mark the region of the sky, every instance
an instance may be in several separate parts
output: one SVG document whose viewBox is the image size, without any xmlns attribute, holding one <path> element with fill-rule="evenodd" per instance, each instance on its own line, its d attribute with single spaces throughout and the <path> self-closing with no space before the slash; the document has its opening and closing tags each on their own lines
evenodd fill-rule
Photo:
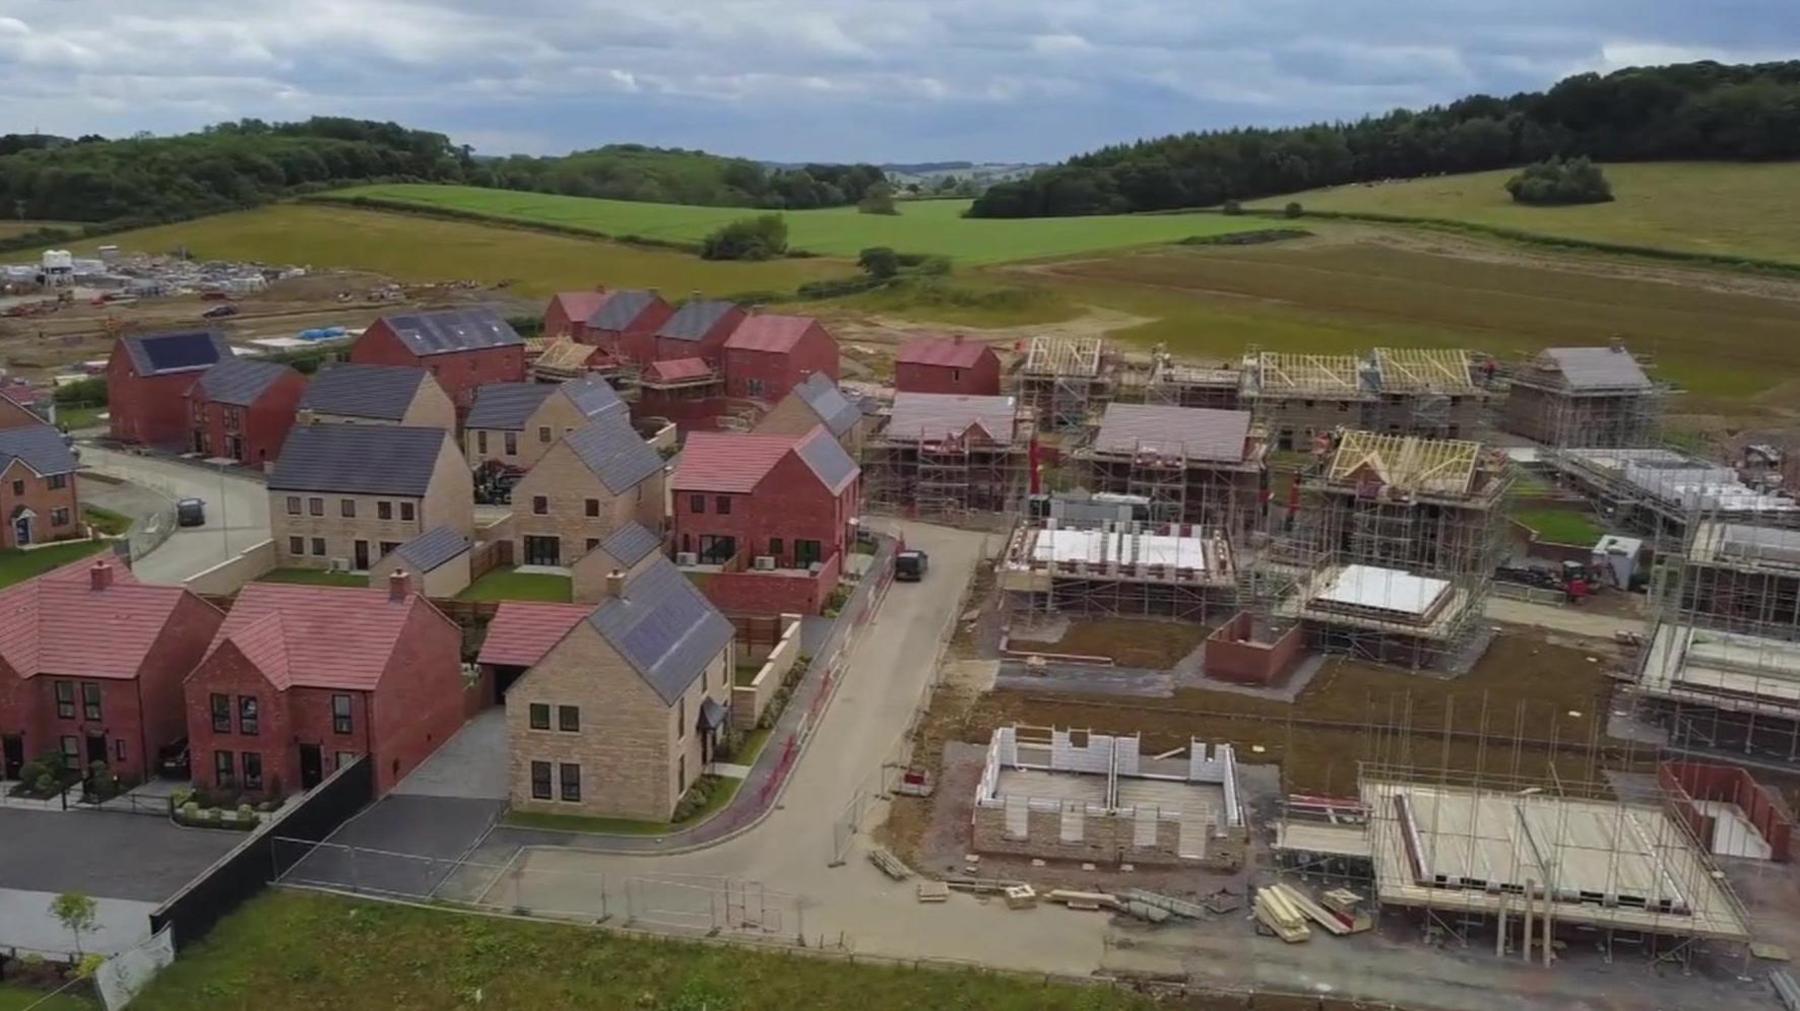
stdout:
<svg viewBox="0 0 1800 1011">
<path fill-rule="evenodd" d="M 618 141 L 685 147 L 777 161 L 1051 161 L 1105 144 L 1183 131 L 1243 125 L 1288 125 L 1449 101 L 1466 94 L 1538 90 L 1571 73 L 1699 59 L 1746 62 L 1800 57 L 1800 2 L 1789 0 L 548 0 L 0 0 L 0 132 L 175 133 L 242 116 L 284 121 L 321 113 L 387 120 L 444 133 L 487 154 L 556 154 Z"/>
</svg>

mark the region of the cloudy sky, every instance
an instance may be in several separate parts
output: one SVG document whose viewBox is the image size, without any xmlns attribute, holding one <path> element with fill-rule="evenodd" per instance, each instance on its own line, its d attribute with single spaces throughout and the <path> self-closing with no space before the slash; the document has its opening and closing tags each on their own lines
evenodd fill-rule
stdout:
<svg viewBox="0 0 1800 1011">
<path fill-rule="evenodd" d="M 692 147 L 773 160 L 1051 160 L 1108 142 L 1233 124 L 1286 124 L 1445 101 L 1470 92 L 1506 93 L 1540 88 L 1568 73 L 1694 59 L 1745 61 L 1800 57 L 1800 2 L 1788 0 L 608 0 L 0 0 L 0 132 L 102 133 L 175 132 L 238 116 L 289 119 L 324 113 L 376 118 L 442 131 L 487 153 L 554 153 L 616 141 Z"/>
</svg>

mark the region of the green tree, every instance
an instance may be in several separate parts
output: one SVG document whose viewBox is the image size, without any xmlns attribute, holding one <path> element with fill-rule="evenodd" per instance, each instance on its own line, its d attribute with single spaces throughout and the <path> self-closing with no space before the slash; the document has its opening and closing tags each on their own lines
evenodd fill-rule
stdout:
<svg viewBox="0 0 1800 1011">
<path fill-rule="evenodd" d="M 887 182 L 878 182 L 869 186 L 858 203 L 859 212 L 867 214 L 895 215 L 899 213 L 895 203 L 892 187 Z"/>
<path fill-rule="evenodd" d="M 891 278 L 898 274 L 900 267 L 900 257 L 891 247 L 871 247 L 861 250 L 858 260 L 859 266 L 873 278 L 882 279 Z"/>
<path fill-rule="evenodd" d="M 701 244 L 701 258 L 712 260 L 766 260 L 786 254 L 788 229 L 784 217 L 777 213 L 735 220 L 721 227 L 706 237 Z"/>
<path fill-rule="evenodd" d="M 1515 202 L 1530 205 L 1547 206 L 1610 202 L 1614 199 L 1611 187 L 1600 167 L 1584 157 L 1565 159 L 1554 158 L 1531 165 L 1507 181 L 1505 187 Z"/>
<path fill-rule="evenodd" d="M 1284 216 L 1289 219 L 1298 219 L 1304 215 L 1304 210 L 1302 205 L 1298 202 L 1288 202 L 1284 208 Z"/>
<path fill-rule="evenodd" d="M 77 955 L 82 953 L 81 942 L 82 934 L 93 932 L 97 923 L 97 904 L 94 899 L 81 892 L 71 891 L 57 895 L 50 905 L 49 910 L 73 936 Z"/>
</svg>

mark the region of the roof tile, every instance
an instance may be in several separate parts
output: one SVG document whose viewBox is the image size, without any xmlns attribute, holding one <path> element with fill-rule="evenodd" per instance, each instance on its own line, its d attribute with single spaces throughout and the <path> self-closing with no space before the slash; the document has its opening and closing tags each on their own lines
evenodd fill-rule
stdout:
<svg viewBox="0 0 1800 1011">
<path fill-rule="evenodd" d="M 368 589 L 251 582 L 240 592 L 213 642 L 213 651 L 229 640 L 282 691 L 291 686 L 373 691 L 385 672 L 407 622 L 415 608 L 427 608 L 444 621 L 448 621 L 415 592 L 395 602 L 386 588 Z"/>
<path fill-rule="evenodd" d="M 971 368 L 990 350 L 984 342 L 968 341 L 959 336 L 955 338 L 928 337 L 916 339 L 902 346 L 896 357 L 897 364 L 907 364 L 961 368 Z"/>
<path fill-rule="evenodd" d="M 207 369 L 194 385 L 189 395 L 224 404 L 246 407 L 253 406 L 259 397 L 277 382 L 290 375 L 299 376 L 298 372 L 286 364 L 230 357 Z"/>
<path fill-rule="evenodd" d="M 322 414 L 392 421 L 402 420 L 428 372 L 421 367 L 344 363 L 320 370 L 311 380 L 299 408 Z"/>
<path fill-rule="evenodd" d="M 790 352 L 818 321 L 812 317 L 759 313 L 745 318 L 723 345 L 725 349 L 771 352 Z"/>
<path fill-rule="evenodd" d="M 386 494 L 418 498 L 426 494 L 445 440 L 450 437 L 443 429 L 405 426 L 312 424 L 295 426 L 290 432 L 268 481 L 270 491 L 326 492 L 356 494 Z"/>
</svg>

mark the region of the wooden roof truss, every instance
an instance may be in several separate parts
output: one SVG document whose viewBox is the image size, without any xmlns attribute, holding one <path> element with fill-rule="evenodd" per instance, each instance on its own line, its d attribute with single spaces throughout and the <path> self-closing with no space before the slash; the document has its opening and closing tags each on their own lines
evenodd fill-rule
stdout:
<svg viewBox="0 0 1800 1011">
<path fill-rule="evenodd" d="M 1361 361 L 1354 355 L 1320 355 L 1274 352 L 1261 352 L 1258 361 L 1258 375 L 1260 388 L 1263 393 L 1307 392 L 1331 395 L 1359 395 L 1364 392 L 1361 379 Z"/>
<path fill-rule="evenodd" d="M 1342 436 L 1328 474 L 1330 482 L 1356 483 L 1371 475 L 1383 486 L 1407 493 L 1425 493 L 1458 496 L 1470 494 L 1480 450 L 1479 443 L 1457 440 L 1432 440 L 1406 436 L 1352 430 Z"/>
</svg>

